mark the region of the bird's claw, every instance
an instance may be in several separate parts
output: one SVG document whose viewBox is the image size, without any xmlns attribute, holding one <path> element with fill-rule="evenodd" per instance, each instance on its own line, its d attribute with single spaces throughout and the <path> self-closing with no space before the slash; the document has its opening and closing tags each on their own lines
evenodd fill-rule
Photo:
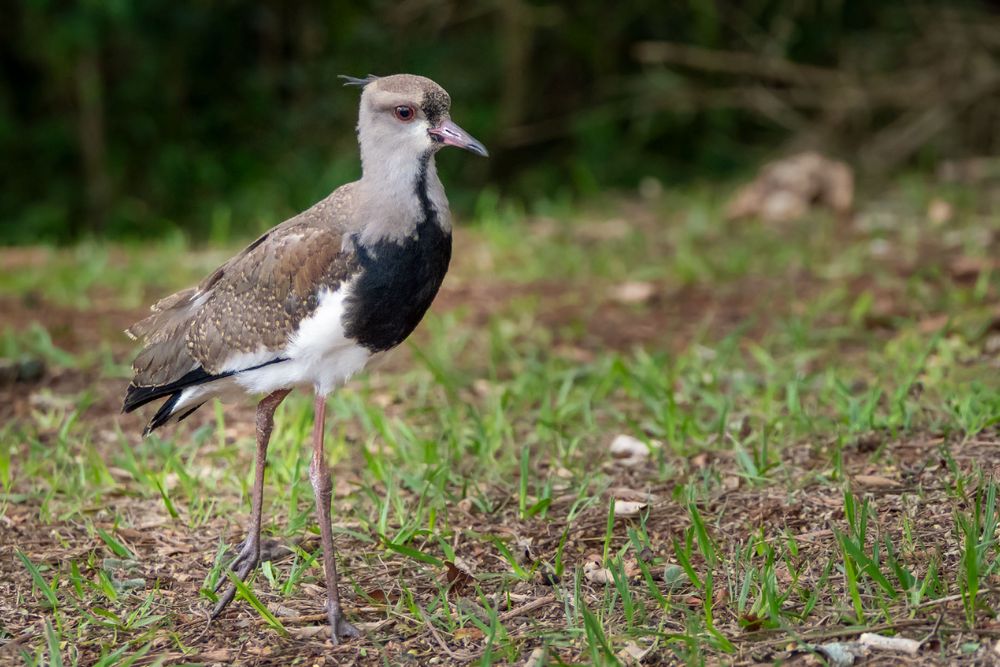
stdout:
<svg viewBox="0 0 1000 667">
<path fill-rule="evenodd" d="M 240 581 L 244 581 L 260 562 L 260 553 L 259 544 L 244 543 L 236 557 L 226 568 L 226 572 L 231 571 L 238 577 Z M 217 594 L 224 583 L 230 583 L 221 596 L 210 614 L 213 621 L 234 599 L 236 591 L 236 586 L 223 572 L 213 589 Z"/>
<path fill-rule="evenodd" d="M 331 643 L 337 646 L 341 640 L 361 637 L 361 632 L 344 618 L 342 612 L 338 609 L 333 608 L 328 602 L 327 614 L 331 633 Z"/>
<path fill-rule="evenodd" d="M 274 539 L 266 539 L 254 541 L 245 541 L 240 547 L 239 551 L 220 576 L 213 589 L 217 595 L 227 581 L 230 585 L 220 597 L 210 617 L 214 620 L 222 612 L 235 597 L 236 587 L 225 573 L 231 570 L 241 581 L 245 581 L 248 576 L 261 562 L 276 560 L 290 553 L 291 549 L 287 546 Z M 227 558 L 232 556 L 231 550 L 226 553 Z"/>
<path fill-rule="evenodd" d="M 238 574 L 242 581 L 260 562 L 260 548 L 252 544 L 244 543 L 241 546 L 239 551 L 230 563 L 226 569 L 220 572 L 220 576 L 214 587 L 214 592 L 218 593 L 220 588 L 229 581 L 225 571 L 232 571 Z M 227 555 L 231 554 L 230 550 Z"/>
</svg>

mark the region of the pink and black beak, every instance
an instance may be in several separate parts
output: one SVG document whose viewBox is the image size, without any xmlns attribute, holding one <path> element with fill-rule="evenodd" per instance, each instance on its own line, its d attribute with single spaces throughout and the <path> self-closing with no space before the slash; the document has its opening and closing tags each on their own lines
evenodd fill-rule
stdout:
<svg viewBox="0 0 1000 667">
<path fill-rule="evenodd" d="M 428 131 L 433 141 L 447 145 L 458 147 L 484 157 L 489 157 L 488 152 L 484 145 L 469 134 L 449 118 L 446 118 Z"/>
</svg>

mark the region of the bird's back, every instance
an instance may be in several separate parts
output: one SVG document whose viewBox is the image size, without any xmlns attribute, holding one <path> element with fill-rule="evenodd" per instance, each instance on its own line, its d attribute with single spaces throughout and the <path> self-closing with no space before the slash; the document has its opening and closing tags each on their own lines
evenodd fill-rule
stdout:
<svg viewBox="0 0 1000 667">
<path fill-rule="evenodd" d="M 452 248 L 450 226 L 440 224 L 446 217 L 426 196 L 420 197 L 420 218 L 407 235 L 362 243 L 359 232 L 368 221 L 356 219 L 356 182 L 343 186 L 316 205 L 268 231 L 194 287 L 173 294 L 152 306 L 152 313 L 127 331 L 145 344 L 133 363 L 134 376 L 125 397 L 125 412 L 162 397 L 171 396 L 147 427 L 148 431 L 179 415 L 185 406 L 197 407 L 211 395 L 233 387 L 233 382 L 220 382 L 235 377 L 246 391 L 266 391 L 303 384 L 334 385 L 365 365 L 370 356 L 396 347 L 411 334 L 435 298 L 448 268 Z M 339 351 L 350 363 L 340 363 L 329 357 Z"/>
<path fill-rule="evenodd" d="M 155 303 L 149 316 L 129 328 L 126 333 L 145 344 L 133 363 L 134 375 L 124 402 L 126 411 L 194 384 L 201 384 L 277 358 L 301 321 L 311 316 L 319 306 L 320 292 L 335 291 L 359 270 L 356 254 L 343 252 L 343 238 L 350 227 L 349 212 L 354 184 L 347 184 L 306 211 L 269 230 L 203 280 L 198 286 L 182 290 Z"/>
</svg>

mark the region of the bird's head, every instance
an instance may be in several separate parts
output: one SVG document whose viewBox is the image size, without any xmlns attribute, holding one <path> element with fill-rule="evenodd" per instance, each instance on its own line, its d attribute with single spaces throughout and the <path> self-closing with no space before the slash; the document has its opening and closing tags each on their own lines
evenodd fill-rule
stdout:
<svg viewBox="0 0 1000 667">
<path fill-rule="evenodd" d="M 412 154 L 416 157 L 435 152 L 445 146 L 455 146 L 482 156 L 488 156 L 487 148 L 450 119 L 450 96 L 442 87 L 428 78 L 406 74 L 379 77 L 371 75 L 363 79 L 342 76 L 348 84 L 363 87 L 359 114 L 358 133 L 363 153 L 366 146 L 381 146 L 390 148 L 398 154 Z"/>
</svg>

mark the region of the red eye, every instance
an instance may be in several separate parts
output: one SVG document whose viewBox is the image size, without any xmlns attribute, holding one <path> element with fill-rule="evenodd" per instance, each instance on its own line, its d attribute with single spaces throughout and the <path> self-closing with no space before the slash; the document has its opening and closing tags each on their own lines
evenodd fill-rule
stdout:
<svg viewBox="0 0 1000 667">
<path fill-rule="evenodd" d="M 414 109 L 410 106 L 403 105 L 401 106 L 397 106 L 394 110 L 394 114 L 397 119 L 403 122 L 408 122 L 414 119 L 415 115 Z"/>
</svg>

